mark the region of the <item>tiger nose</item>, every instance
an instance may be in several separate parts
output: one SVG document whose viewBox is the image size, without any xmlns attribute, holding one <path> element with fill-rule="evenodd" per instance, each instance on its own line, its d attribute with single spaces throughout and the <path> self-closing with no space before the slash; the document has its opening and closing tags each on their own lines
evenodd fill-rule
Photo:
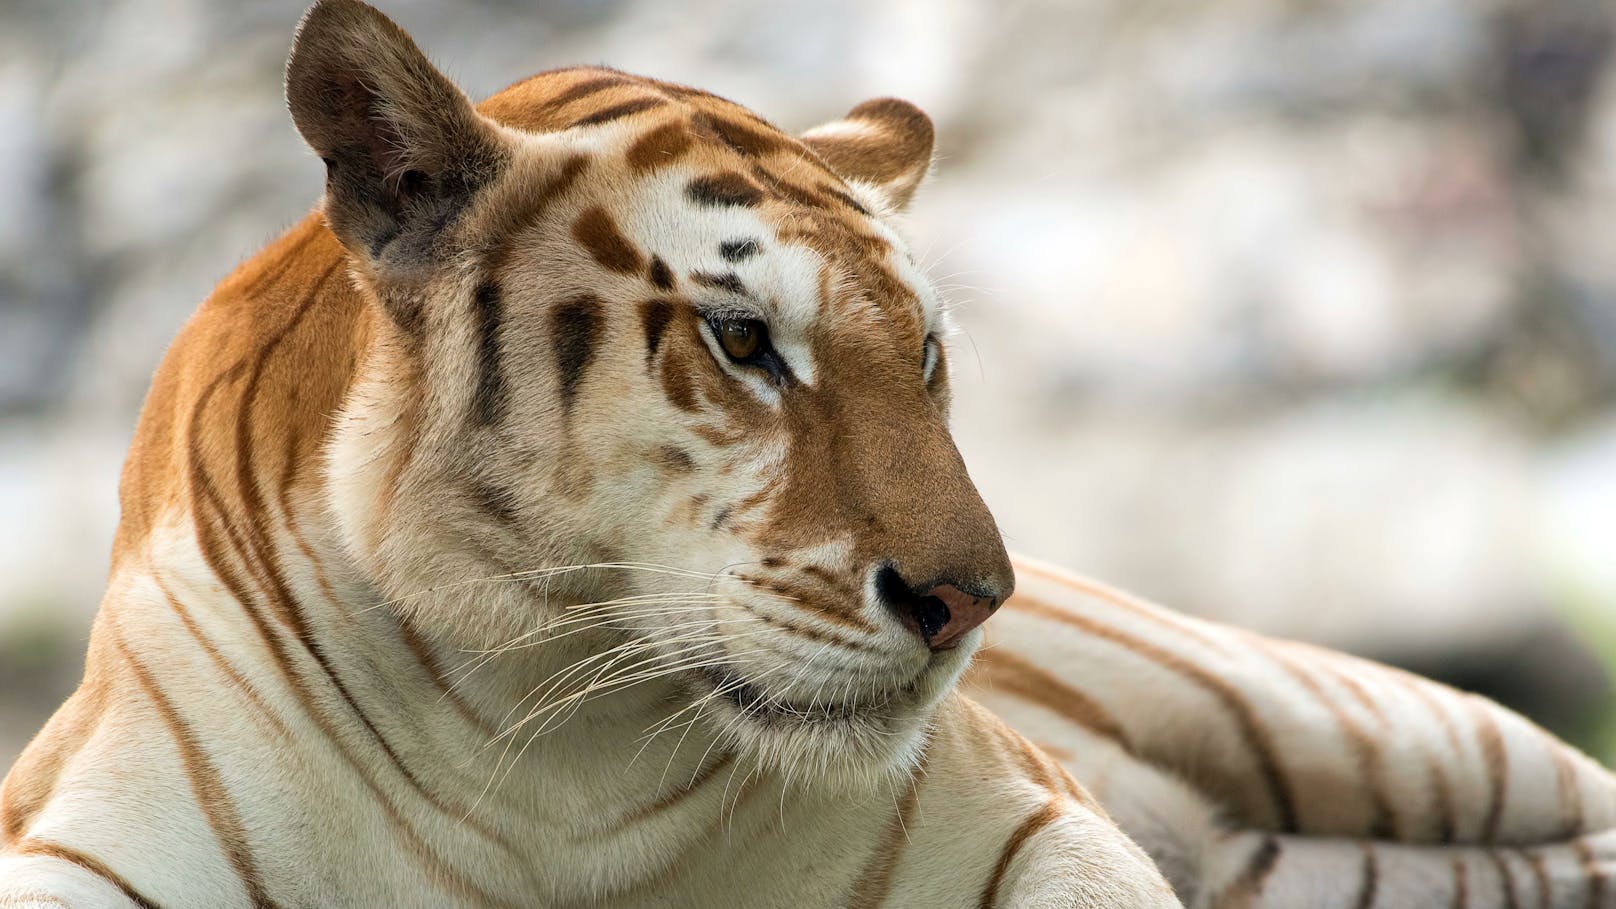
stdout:
<svg viewBox="0 0 1616 909">
<path fill-rule="evenodd" d="M 989 618 L 1005 598 L 990 591 L 968 591 L 953 583 L 943 582 L 932 584 L 923 591 L 912 588 L 892 567 L 882 567 L 876 579 L 877 588 L 883 601 L 904 626 L 917 635 L 933 652 L 955 648 L 962 638 Z"/>
</svg>

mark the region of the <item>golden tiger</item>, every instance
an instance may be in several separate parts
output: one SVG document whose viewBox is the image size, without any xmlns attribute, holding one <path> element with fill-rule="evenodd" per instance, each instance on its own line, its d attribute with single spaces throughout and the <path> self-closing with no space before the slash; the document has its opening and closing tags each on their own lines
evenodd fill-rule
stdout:
<svg viewBox="0 0 1616 909">
<path fill-rule="evenodd" d="M 0 907 L 585 906 L 1381 906 L 1604 905 L 1615 787 L 1604 770 L 1501 709 L 1377 667 L 1190 621 L 1009 556 L 948 432 L 947 313 L 890 223 L 931 166 L 932 123 L 909 103 L 879 99 L 798 138 L 707 92 L 594 67 L 541 72 L 474 107 L 391 21 L 359 0 L 322 0 L 301 23 L 286 75 L 293 122 L 327 168 L 322 206 L 221 283 L 175 341 L 154 379 L 121 480 L 122 519 L 81 685 L 29 747 L 0 787 Z M 992 614 L 1000 640 L 966 682 L 1041 748 L 958 689 Z"/>
</svg>

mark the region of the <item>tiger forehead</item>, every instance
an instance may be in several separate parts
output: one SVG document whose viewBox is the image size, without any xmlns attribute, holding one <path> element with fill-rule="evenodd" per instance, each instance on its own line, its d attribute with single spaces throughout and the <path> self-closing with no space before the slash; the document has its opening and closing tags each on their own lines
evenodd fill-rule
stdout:
<svg viewBox="0 0 1616 909">
<path fill-rule="evenodd" d="M 875 310 L 904 338 L 925 334 L 938 309 L 928 286 L 896 237 L 810 148 L 747 109 L 705 91 L 594 66 L 541 72 L 490 97 L 480 110 L 505 126 L 538 134 L 596 127 L 609 132 L 605 145 L 596 145 L 597 197 L 613 196 L 621 203 L 587 209 L 574 226 L 573 235 L 610 272 L 647 271 L 657 290 L 667 290 L 677 278 L 741 295 L 770 290 L 748 286 L 737 272 L 757 269 L 760 260 L 779 259 L 784 247 L 805 247 L 814 253 L 817 267 L 796 255 L 770 269 L 776 277 L 812 267 L 815 273 L 771 282 L 791 286 L 800 298 L 803 286 L 817 288 L 813 302 L 832 310 Z M 657 249 L 658 233 L 667 233 L 665 212 L 645 212 L 671 203 L 691 209 L 672 213 L 683 230 L 705 224 L 702 254 L 681 256 L 684 273 L 674 274 L 667 252 Z M 651 221 L 664 225 L 664 231 L 647 229 Z"/>
</svg>

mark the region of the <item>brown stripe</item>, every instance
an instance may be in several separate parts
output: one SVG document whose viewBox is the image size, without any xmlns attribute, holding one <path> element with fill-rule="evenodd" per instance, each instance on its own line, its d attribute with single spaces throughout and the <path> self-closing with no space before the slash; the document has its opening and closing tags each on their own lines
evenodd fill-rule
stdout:
<svg viewBox="0 0 1616 909">
<path fill-rule="evenodd" d="M 1519 909 L 1515 892 L 1514 877 L 1502 853 L 1490 849 L 1487 853 L 1495 868 L 1500 880 L 1500 892 L 1507 909 Z"/>
<path fill-rule="evenodd" d="M 492 426 L 501 421 L 505 412 L 507 393 L 502 364 L 501 333 L 504 311 L 503 299 L 499 285 L 491 280 L 478 285 L 472 297 L 472 315 L 477 328 L 477 376 L 473 399 L 473 424 L 477 426 Z"/>
<path fill-rule="evenodd" d="M 686 194 L 689 199 L 699 205 L 715 207 L 755 207 L 763 201 L 763 192 L 758 186 L 742 174 L 730 171 L 693 178 L 687 185 Z"/>
<path fill-rule="evenodd" d="M 501 225 L 495 226 L 490 232 L 498 246 L 488 255 L 488 271 L 498 277 L 520 253 L 514 241 L 527 231 L 538 226 L 553 205 L 572 185 L 588 167 L 590 159 L 580 153 L 569 158 L 542 183 L 526 191 L 522 199 L 509 207 Z"/>
<path fill-rule="evenodd" d="M 646 349 L 645 358 L 646 366 L 650 367 L 657 354 L 667 327 L 673 316 L 674 304 L 661 298 L 642 302 L 639 306 L 639 312 Z"/>
<path fill-rule="evenodd" d="M 126 880 L 100 861 L 91 856 L 64 845 L 29 837 L 14 847 L 15 854 L 22 856 L 50 857 L 76 865 L 104 879 L 120 890 L 125 897 L 141 909 L 158 909 L 158 904 L 146 897 Z"/>
<path fill-rule="evenodd" d="M 1053 569 L 1048 569 L 1022 561 L 1017 561 L 1014 566 L 1017 574 L 1028 574 L 1050 581 L 1128 612 L 1133 616 L 1156 625 L 1178 636 L 1182 636 L 1219 653 L 1234 654 L 1230 641 L 1212 636 L 1213 628 L 1139 600 L 1124 593 Z M 1256 645 L 1258 649 L 1265 649 L 1270 642 L 1252 634 L 1242 634 L 1242 640 L 1249 645 Z M 1019 599 L 1013 597 L 1006 605 L 1014 607 Z"/>
<path fill-rule="evenodd" d="M 687 152 L 693 141 L 688 127 L 684 122 L 676 121 L 659 125 L 638 138 L 627 151 L 626 158 L 630 166 L 637 171 L 644 171 L 676 162 Z"/>
<path fill-rule="evenodd" d="M 1520 850 L 1520 854 L 1527 864 L 1529 869 L 1533 876 L 1538 893 L 1538 899 L 1539 909 L 1552 909 L 1553 903 L 1552 885 L 1541 855 L 1533 851 L 1525 850 Z"/>
<path fill-rule="evenodd" d="M 191 728 L 182 718 L 148 670 L 129 648 L 116 622 L 111 622 L 112 641 L 128 665 L 179 749 L 182 765 L 198 805 L 254 907 L 273 907 L 277 905 L 265 888 L 253 859 L 243 825 L 220 774 Z"/>
<path fill-rule="evenodd" d="M 1584 839 L 1579 838 L 1572 842 L 1572 848 L 1578 859 L 1582 874 L 1587 883 L 1585 909 L 1600 909 L 1604 906 L 1605 876 L 1591 848 Z"/>
<path fill-rule="evenodd" d="M 552 109 L 559 108 L 569 103 L 586 98 L 610 88 L 633 84 L 633 80 L 619 75 L 609 75 L 581 80 L 544 102 L 545 106 Z"/>
<path fill-rule="evenodd" d="M 1257 905 L 1265 889 L 1267 880 L 1277 866 L 1282 854 L 1281 844 L 1276 836 L 1264 836 L 1258 848 L 1254 849 L 1241 873 L 1227 886 L 1214 904 L 1219 909 L 1250 909 Z"/>
<path fill-rule="evenodd" d="M 1114 741 L 1126 752 L 1133 756 L 1134 749 L 1123 727 L 1104 707 L 1083 692 L 1071 687 L 1063 680 L 1004 648 L 993 648 L 980 650 L 975 660 L 989 670 L 989 683 L 993 690 L 1007 692 L 1056 713 L 1090 733 Z"/>
<path fill-rule="evenodd" d="M 570 126 L 579 127 L 603 124 L 648 110 L 660 107 L 668 103 L 665 99 L 653 96 L 629 100 L 605 108 L 577 119 Z"/>
<path fill-rule="evenodd" d="M 271 709 L 251 682 L 237 670 L 202 631 L 191 616 L 159 576 L 155 565 L 149 565 L 149 573 L 170 608 L 180 620 L 183 626 L 202 650 L 231 683 L 232 688 L 244 696 L 260 721 L 269 724 L 283 741 L 288 743 L 293 740 L 293 735 L 278 713 Z"/>
<path fill-rule="evenodd" d="M 1301 665 L 1280 646 L 1273 646 L 1269 651 L 1276 663 L 1308 692 L 1316 702 L 1328 712 L 1352 749 L 1363 789 L 1371 812 L 1368 835 L 1377 839 L 1397 839 L 1402 827 L 1388 797 L 1383 755 L 1375 738 L 1328 694 L 1314 676 L 1314 667 Z M 1339 672 L 1332 672 L 1333 677 L 1349 691 L 1364 709 L 1376 717 L 1385 728 L 1385 720 L 1366 692 L 1356 686 L 1356 682 Z"/>
<path fill-rule="evenodd" d="M 1362 858 L 1359 893 L 1354 904 L 1355 909 L 1372 909 L 1377 899 L 1379 884 L 1379 873 L 1377 857 L 1373 844 L 1369 842 L 1361 842 Z"/>
<path fill-rule="evenodd" d="M 584 295 L 557 306 L 550 315 L 549 324 L 552 346 L 559 375 L 559 391 L 563 407 L 570 410 L 586 370 L 592 359 L 604 328 L 604 321 L 600 301 L 591 295 Z"/>
<path fill-rule="evenodd" d="M 220 373 L 203 390 L 191 411 L 187 440 L 187 468 L 192 500 L 193 522 L 204 559 L 251 620 L 271 654 L 283 680 L 311 718 L 393 818 L 402 819 L 367 771 L 343 744 L 292 661 L 286 645 L 266 621 L 246 580 L 230 565 L 225 552 L 234 553 L 273 606 L 283 624 L 296 632 L 302 620 L 288 601 L 284 581 L 272 574 L 269 562 L 261 558 L 258 550 L 264 529 L 249 518 L 253 509 L 264 513 L 249 452 L 237 451 L 238 487 L 248 501 L 249 519 L 242 530 L 255 530 L 260 539 L 242 537 L 206 467 L 203 415 L 213 397 L 225 382 L 239 375 L 247 361 L 242 359 Z M 462 818 L 462 822 L 496 842 L 508 852 L 510 848 L 480 823 L 464 819 L 466 812 L 451 810 L 425 791 L 362 712 L 356 716 L 369 729 L 401 774 L 438 810 Z M 319 290 L 343 260 L 338 256 L 293 315 L 289 324 L 269 342 L 271 347 L 287 334 L 319 297 Z M 250 433 L 242 432 L 249 403 L 245 392 L 237 422 L 237 445 L 250 445 Z M 338 679 L 332 679 L 341 695 L 348 696 Z M 260 350 L 260 370 L 268 352 Z M 412 838 L 416 834 L 406 827 L 401 831 Z"/>
<path fill-rule="evenodd" d="M 593 206 L 581 213 L 573 224 L 572 235 L 603 268 L 623 274 L 637 274 L 646 267 L 645 259 L 637 247 L 621 233 L 614 219 L 601 206 Z"/>
<path fill-rule="evenodd" d="M 1038 811 L 1027 817 L 1006 842 L 978 902 L 980 909 L 993 909 L 997 904 L 997 894 L 1010 865 L 1027 840 L 1059 818 L 1062 811 L 1060 798 L 1051 798 Z"/>
<path fill-rule="evenodd" d="M 277 550 L 264 519 L 268 512 L 254 458 L 257 447 L 253 438 L 254 408 L 268 362 L 284 340 L 292 334 L 321 297 L 321 292 L 343 263 L 339 257 L 316 282 L 288 322 L 259 348 L 235 414 L 237 491 L 242 500 L 247 547 L 240 552 L 244 560 L 256 560 L 265 584 L 265 594 L 348 708 L 370 734 L 391 763 L 418 793 L 441 812 L 462 816 L 466 812 L 443 802 L 437 794 L 428 790 L 362 708 L 336 670 L 302 612 L 302 604 L 292 592 L 279 564 Z M 462 822 L 491 839 L 497 839 L 480 823 L 463 817 Z"/>
<path fill-rule="evenodd" d="M 878 628 L 860 616 L 828 602 L 815 591 L 800 587 L 783 580 L 763 579 L 737 573 L 733 575 L 739 580 L 752 586 L 791 600 L 790 606 L 809 612 L 813 615 L 841 626 L 866 633 L 875 633 Z"/>
<path fill-rule="evenodd" d="M 1452 858 L 1451 865 L 1454 883 L 1454 890 L 1449 909 L 1468 909 L 1469 903 L 1467 867 L 1462 856 L 1457 855 Z"/>
<path fill-rule="evenodd" d="M 734 760 L 735 754 L 731 752 L 726 752 L 708 766 L 699 768 L 697 773 L 684 785 L 676 788 L 651 803 L 633 811 L 625 817 L 619 827 L 624 827 L 641 822 L 676 805 L 700 789 Z"/>
<path fill-rule="evenodd" d="M 1298 832 L 1297 817 L 1289 782 L 1278 760 L 1271 734 L 1257 716 L 1254 708 L 1241 692 L 1224 678 L 1192 662 L 1188 659 L 1114 627 L 1062 609 L 1033 598 L 1017 595 L 1009 601 L 1028 613 L 1077 628 L 1126 650 L 1195 685 L 1210 694 L 1223 705 L 1240 730 L 1242 739 L 1257 765 L 1257 770 L 1275 814 L 1279 832 Z"/>
<path fill-rule="evenodd" d="M 1427 687 L 1427 683 L 1415 677 L 1395 676 L 1404 682 L 1405 689 L 1424 705 L 1427 710 L 1438 722 L 1451 749 L 1451 754 L 1447 762 L 1428 756 L 1428 764 L 1432 777 L 1439 824 L 1439 841 L 1445 843 L 1453 842 L 1457 835 L 1457 817 L 1451 782 L 1444 764 L 1460 762 L 1464 752 L 1453 719 Z"/>
<path fill-rule="evenodd" d="M 766 155 L 786 147 L 788 143 L 806 151 L 803 147 L 770 128 L 766 131 L 759 130 L 733 120 L 708 113 L 698 113 L 692 119 L 692 125 L 698 132 L 716 138 L 737 153 L 748 156 Z"/>
<path fill-rule="evenodd" d="M 1496 842 L 1508 794 L 1509 757 L 1508 751 L 1495 718 L 1490 711 L 1488 704 L 1471 696 L 1466 702 L 1477 722 L 1475 732 L 1487 770 L 1489 803 L 1480 835 L 1483 843 Z"/>
<path fill-rule="evenodd" d="M 676 285 L 675 277 L 670 267 L 659 256 L 653 255 L 650 260 L 648 277 L 651 283 L 660 290 L 672 290 Z"/>
<path fill-rule="evenodd" d="M 1559 742 L 1544 737 L 1544 745 L 1550 752 L 1556 775 L 1559 814 L 1561 825 L 1560 838 L 1571 838 L 1583 833 L 1584 820 L 1582 798 L 1575 764 L 1569 750 Z"/>
<path fill-rule="evenodd" d="M 924 752 L 910 774 L 907 788 L 904 794 L 876 845 L 875 850 L 867 860 L 853 886 L 846 904 L 847 909 L 877 909 L 885 903 L 891 890 L 895 871 L 909 842 L 908 830 L 918 805 L 920 790 L 924 782 L 928 755 Z"/>
</svg>

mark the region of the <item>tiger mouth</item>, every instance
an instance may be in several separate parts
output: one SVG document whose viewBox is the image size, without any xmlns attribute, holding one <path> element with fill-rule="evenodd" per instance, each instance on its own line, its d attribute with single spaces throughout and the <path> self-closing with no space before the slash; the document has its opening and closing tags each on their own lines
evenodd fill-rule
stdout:
<svg viewBox="0 0 1616 909">
<path fill-rule="evenodd" d="M 888 719 L 914 700 L 921 682 L 920 677 L 899 688 L 888 691 L 873 700 L 864 701 L 848 700 L 837 702 L 817 700 L 807 704 L 789 701 L 768 693 L 744 676 L 727 667 L 716 666 L 700 669 L 700 675 L 712 688 L 712 693 L 736 708 L 740 713 L 754 721 L 772 724 L 841 724 L 864 723 Z"/>
</svg>

